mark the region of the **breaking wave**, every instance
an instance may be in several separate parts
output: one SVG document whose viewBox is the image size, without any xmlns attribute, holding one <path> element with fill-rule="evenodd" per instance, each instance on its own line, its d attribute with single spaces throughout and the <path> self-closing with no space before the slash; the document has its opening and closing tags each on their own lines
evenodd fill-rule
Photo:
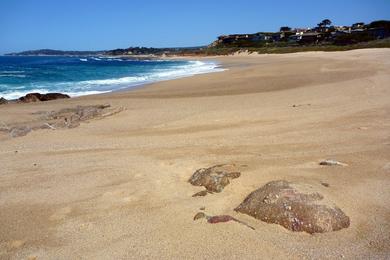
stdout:
<svg viewBox="0 0 390 260">
<path fill-rule="evenodd" d="M 75 78 L 69 81 L 59 80 L 50 80 L 50 74 L 44 70 L 39 69 L 35 75 L 30 70 L 27 78 L 23 79 L 26 75 L 24 70 L 10 70 L 8 71 L 0 70 L 0 96 L 9 99 L 16 99 L 29 93 L 36 92 L 42 93 L 55 92 L 64 93 L 74 97 L 78 96 L 105 93 L 154 82 L 186 77 L 205 73 L 216 72 L 224 70 L 217 63 L 208 61 L 182 61 L 151 60 L 135 61 L 124 60 L 119 65 L 108 65 L 118 67 L 100 67 L 97 65 L 87 65 L 96 67 L 79 67 L 76 65 L 71 65 L 77 67 L 67 67 L 58 71 L 58 66 L 53 66 L 53 73 L 63 73 Z M 80 64 L 88 64 L 91 62 L 100 63 L 104 61 L 122 61 L 122 59 L 101 57 L 91 57 L 87 58 L 78 58 Z M 92 74 L 108 68 L 111 73 L 104 72 L 106 78 L 100 79 L 98 75 L 96 77 Z M 110 78 L 109 75 L 115 75 L 115 73 L 129 76 L 114 77 Z M 128 69 L 128 73 L 122 71 Z M 73 72 L 68 70 L 73 68 Z M 83 69 L 86 71 L 77 71 Z M 84 79 L 89 77 L 93 79 Z M 11 84 L 12 77 L 14 79 Z M 121 72 L 117 73 L 119 69 Z M 84 75 L 91 75 L 87 77 Z"/>
</svg>

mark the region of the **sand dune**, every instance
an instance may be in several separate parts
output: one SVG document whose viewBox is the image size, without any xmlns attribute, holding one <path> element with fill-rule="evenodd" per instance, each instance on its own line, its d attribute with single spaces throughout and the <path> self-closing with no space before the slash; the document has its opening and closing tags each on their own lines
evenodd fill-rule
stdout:
<svg viewBox="0 0 390 260">
<path fill-rule="evenodd" d="M 371 49 L 331 53 L 318 52 L 277 55 L 242 55 L 216 58 L 229 70 L 221 72 L 157 83 L 128 91 L 32 104 L 10 104 L 0 106 L 0 124 L 7 125 L 17 124 L 26 125 L 42 120 L 35 112 L 57 110 L 83 105 L 109 104 L 113 107 L 125 107 L 122 112 L 98 120 L 93 119 L 70 129 L 38 129 L 22 137 L 10 138 L 6 132 L 0 132 L 0 259 L 138 259 L 142 258 L 181 259 L 239 258 L 243 259 L 362 258 L 390 258 L 390 49 Z M 266 223 L 234 210 L 250 192 L 275 179 L 308 185 L 341 208 L 352 222 L 349 227 L 338 231 L 311 235 L 304 232 L 292 232 L 279 225 Z M 238 165 L 241 175 L 220 192 L 201 197 L 191 197 L 201 189 L 186 182 L 197 169 L 225 163 Z M 235 222 L 211 224 L 201 219 L 194 222 L 193 217 L 203 207 L 208 215 L 229 215 L 250 225 L 254 230 Z M 319 166 L 322 159 L 334 159 L 346 163 L 346 167 Z"/>
</svg>

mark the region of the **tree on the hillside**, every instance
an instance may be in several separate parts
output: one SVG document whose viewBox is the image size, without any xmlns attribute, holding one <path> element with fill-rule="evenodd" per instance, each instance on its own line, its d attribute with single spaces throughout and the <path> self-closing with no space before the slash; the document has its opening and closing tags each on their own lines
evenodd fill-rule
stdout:
<svg viewBox="0 0 390 260">
<path fill-rule="evenodd" d="M 322 23 L 325 27 L 331 25 L 332 24 L 331 20 L 327 19 L 324 19 L 322 22 Z"/>
<path fill-rule="evenodd" d="M 280 32 L 287 32 L 291 31 L 291 28 L 287 26 L 283 26 L 281 27 L 280 28 Z"/>
<path fill-rule="evenodd" d="M 325 27 L 326 27 L 332 24 L 331 20 L 327 19 L 325 19 L 321 21 L 318 25 L 318 27 L 322 28 Z"/>
</svg>

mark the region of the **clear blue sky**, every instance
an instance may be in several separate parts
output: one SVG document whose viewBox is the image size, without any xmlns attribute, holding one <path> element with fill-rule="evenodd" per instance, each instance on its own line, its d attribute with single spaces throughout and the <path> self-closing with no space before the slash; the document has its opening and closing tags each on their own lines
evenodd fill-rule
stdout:
<svg viewBox="0 0 390 260">
<path fill-rule="evenodd" d="M 196 46 L 208 44 L 221 34 L 254 32 L 263 31 L 277 31 L 280 26 L 287 25 L 291 27 L 306 27 L 313 26 L 324 18 L 328 18 L 338 25 L 349 25 L 358 21 L 369 22 L 373 20 L 384 19 L 390 20 L 390 0 L 363 0 L 293 1 L 225 0 L 92 0 L 0 0 L 0 53 L 45 48 L 68 50 L 98 50 L 129 47 L 134 46 L 161 47 Z"/>
</svg>

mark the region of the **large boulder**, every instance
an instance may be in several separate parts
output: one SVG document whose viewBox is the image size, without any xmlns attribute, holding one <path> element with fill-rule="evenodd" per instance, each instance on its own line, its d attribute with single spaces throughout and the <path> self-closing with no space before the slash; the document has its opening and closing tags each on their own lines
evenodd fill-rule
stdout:
<svg viewBox="0 0 390 260">
<path fill-rule="evenodd" d="M 190 183 L 195 186 L 204 186 L 208 192 L 215 192 L 219 193 L 229 184 L 231 179 L 237 178 L 241 175 L 237 168 L 234 164 L 221 164 L 223 165 L 218 165 L 207 168 L 203 168 L 199 169 L 193 174 L 189 180 Z"/>
<path fill-rule="evenodd" d="M 59 99 L 63 99 L 70 98 L 70 96 L 66 94 L 58 93 L 49 93 L 45 94 L 41 95 L 41 96 L 40 100 L 43 101 L 47 101 Z"/>
<path fill-rule="evenodd" d="M 288 182 L 279 180 L 270 182 L 250 194 L 246 198 L 235 210 L 261 220 L 268 223 L 272 223 L 281 225 L 286 228 L 293 231 L 304 231 L 310 233 L 320 233 L 339 230 L 350 226 L 350 219 L 342 210 L 326 201 L 320 193 L 309 191 L 313 188 L 304 185 L 298 186 Z"/>
<path fill-rule="evenodd" d="M 19 99 L 20 102 L 27 103 L 43 101 L 47 101 L 59 99 L 70 98 L 70 96 L 65 94 L 59 93 L 49 93 L 45 94 L 35 93 L 28 93 L 28 94 L 20 98 Z"/>
<path fill-rule="evenodd" d="M 39 93 L 29 93 L 24 96 L 19 98 L 19 101 L 25 103 L 39 102 L 41 97 L 41 94 Z"/>
</svg>

